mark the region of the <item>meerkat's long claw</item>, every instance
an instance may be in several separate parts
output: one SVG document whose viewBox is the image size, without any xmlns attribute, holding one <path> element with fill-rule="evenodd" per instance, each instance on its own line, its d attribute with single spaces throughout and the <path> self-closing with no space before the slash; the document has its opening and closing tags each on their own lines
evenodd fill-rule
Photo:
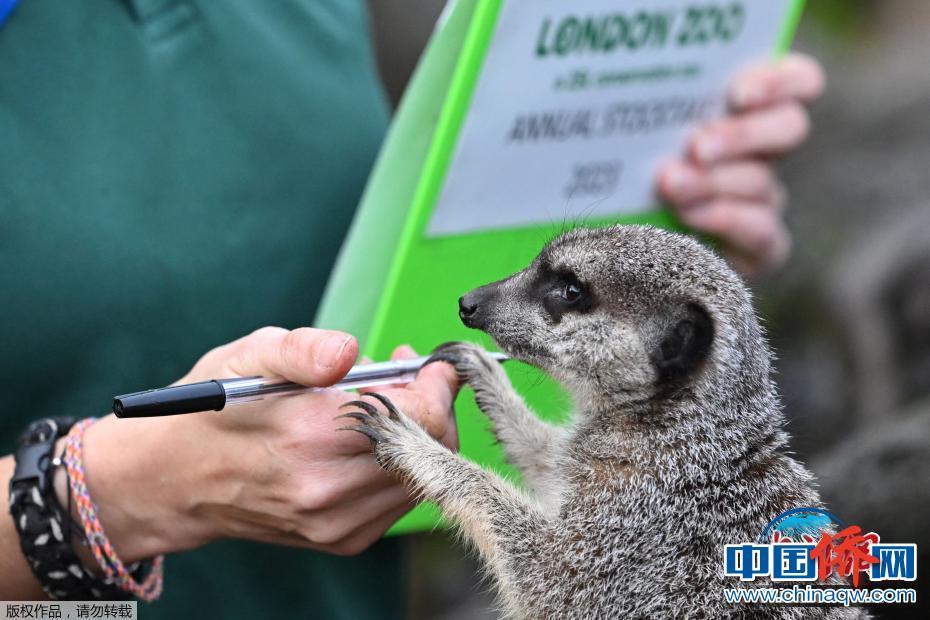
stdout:
<svg viewBox="0 0 930 620">
<path fill-rule="evenodd" d="M 390 419 L 397 421 L 399 419 L 400 413 L 392 401 L 385 396 L 378 393 L 370 392 L 363 395 L 374 398 L 383 404 L 386 408 L 388 410 Z"/>
<path fill-rule="evenodd" d="M 433 349 L 433 353 L 434 353 L 452 348 L 465 344 L 463 341 L 448 341 L 438 345 Z"/>
<path fill-rule="evenodd" d="M 346 403 L 340 406 L 340 408 L 351 406 L 355 406 L 363 410 L 372 416 L 376 416 L 380 415 L 380 414 L 376 407 L 367 402 L 360 400 L 355 400 Z"/>
<path fill-rule="evenodd" d="M 453 354 L 454 349 L 464 344 L 464 343 L 456 341 L 450 341 L 437 346 L 426 361 L 421 367 L 421 369 L 427 365 L 437 362 L 447 362 L 454 366 L 462 361 L 460 356 Z"/>
<path fill-rule="evenodd" d="M 374 444 L 384 441 L 384 437 L 373 428 L 363 424 L 359 425 L 348 426 L 339 428 L 336 430 L 344 430 L 357 432 L 365 436 Z"/>
<path fill-rule="evenodd" d="M 334 419 L 346 418 L 350 418 L 366 424 L 371 417 L 361 412 L 350 412 L 348 413 L 342 414 L 335 417 Z"/>
</svg>

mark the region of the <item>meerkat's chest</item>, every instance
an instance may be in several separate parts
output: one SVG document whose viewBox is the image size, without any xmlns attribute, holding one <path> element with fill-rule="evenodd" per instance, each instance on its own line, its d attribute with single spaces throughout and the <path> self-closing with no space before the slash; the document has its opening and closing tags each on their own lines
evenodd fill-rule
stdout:
<svg viewBox="0 0 930 620">
<path fill-rule="evenodd" d="M 566 538 L 588 547 L 587 556 L 601 558 L 600 572 L 619 575 L 633 566 L 650 573 L 667 575 L 719 567 L 722 550 L 730 528 L 724 525 L 726 512 L 710 509 L 692 496 L 672 493 L 650 485 L 637 486 L 628 479 L 609 485 L 589 484 L 566 497 L 562 507 L 562 520 Z"/>
</svg>

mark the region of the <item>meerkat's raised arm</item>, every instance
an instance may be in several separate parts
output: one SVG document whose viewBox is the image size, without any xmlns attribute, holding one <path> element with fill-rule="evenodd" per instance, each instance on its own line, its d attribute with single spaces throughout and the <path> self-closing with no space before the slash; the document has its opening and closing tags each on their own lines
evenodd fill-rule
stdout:
<svg viewBox="0 0 930 620">
<path fill-rule="evenodd" d="M 379 413 L 370 402 L 356 401 L 346 404 L 360 409 L 344 415 L 358 420 L 360 424 L 345 428 L 365 434 L 372 442 L 376 459 L 383 468 L 398 475 L 421 494 L 422 498 L 437 503 L 444 516 L 458 526 L 465 538 L 475 546 L 490 569 L 502 600 L 516 616 L 520 607 L 518 590 L 511 578 L 520 574 L 520 564 L 541 547 L 539 538 L 545 530 L 548 520 L 539 504 L 498 476 L 451 452 L 432 438 L 424 429 L 398 411 L 385 396 L 377 394 L 365 394 L 380 401 L 388 409 L 388 414 Z"/>
<path fill-rule="evenodd" d="M 556 511 L 564 485 L 559 470 L 559 458 L 567 438 L 567 429 L 544 422 L 526 405 L 522 397 L 515 391 L 501 365 L 479 347 L 465 343 L 449 343 L 436 349 L 430 359 L 446 361 L 454 366 L 461 380 L 473 388 L 477 405 L 492 423 L 492 430 L 499 443 L 503 446 L 508 462 L 518 468 L 527 489 L 547 511 Z"/>
</svg>

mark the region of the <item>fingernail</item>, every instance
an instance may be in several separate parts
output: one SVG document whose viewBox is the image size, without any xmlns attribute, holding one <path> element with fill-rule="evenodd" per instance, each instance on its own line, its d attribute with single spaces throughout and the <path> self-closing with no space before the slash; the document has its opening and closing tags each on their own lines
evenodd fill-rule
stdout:
<svg viewBox="0 0 930 620">
<path fill-rule="evenodd" d="M 749 81 L 736 85 L 732 96 L 737 107 L 746 107 L 758 105 L 764 102 L 767 98 L 767 91 L 756 82 Z"/>
<path fill-rule="evenodd" d="M 726 142 L 718 133 L 706 133 L 699 136 L 696 140 L 695 148 L 696 154 L 699 160 L 704 163 L 712 163 L 722 158 L 726 152 Z"/>
<path fill-rule="evenodd" d="M 326 337 L 319 350 L 318 354 L 317 363 L 320 367 L 328 369 L 334 367 L 339 361 L 346 347 L 353 338 L 344 334 L 333 334 Z"/>
</svg>

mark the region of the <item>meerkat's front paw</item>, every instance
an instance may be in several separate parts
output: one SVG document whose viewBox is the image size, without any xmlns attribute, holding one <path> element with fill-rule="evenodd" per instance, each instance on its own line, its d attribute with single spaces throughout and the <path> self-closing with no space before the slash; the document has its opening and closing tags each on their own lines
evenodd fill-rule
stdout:
<svg viewBox="0 0 930 620">
<path fill-rule="evenodd" d="M 395 471 L 402 469 L 402 458 L 405 454 L 416 453 L 418 445 L 425 441 L 435 443 L 417 423 L 399 411 L 392 401 L 383 395 L 375 393 L 366 393 L 361 396 L 375 398 L 384 406 L 388 413 L 384 415 L 372 404 L 363 400 L 357 400 L 346 403 L 340 407 L 354 407 L 358 409 L 338 416 L 336 418 L 352 418 L 360 423 L 338 429 L 357 432 L 364 435 L 371 441 L 374 454 L 379 465 L 388 470 Z"/>
<path fill-rule="evenodd" d="M 473 344 L 462 342 L 448 342 L 437 347 L 432 353 L 427 363 L 438 361 L 444 361 L 454 366 L 460 380 L 473 386 L 483 378 L 504 376 L 500 363 L 492 357 L 483 349 Z"/>
<path fill-rule="evenodd" d="M 476 401 L 481 409 L 487 412 L 486 407 L 505 402 L 513 389 L 507 376 L 500 363 L 492 357 L 483 349 L 473 344 L 460 342 L 451 342 L 439 346 L 432 353 L 427 363 L 434 361 L 443 361 L 453 365 L 461 381 L 471 386 L 475 392 Z"/>
</svg>

